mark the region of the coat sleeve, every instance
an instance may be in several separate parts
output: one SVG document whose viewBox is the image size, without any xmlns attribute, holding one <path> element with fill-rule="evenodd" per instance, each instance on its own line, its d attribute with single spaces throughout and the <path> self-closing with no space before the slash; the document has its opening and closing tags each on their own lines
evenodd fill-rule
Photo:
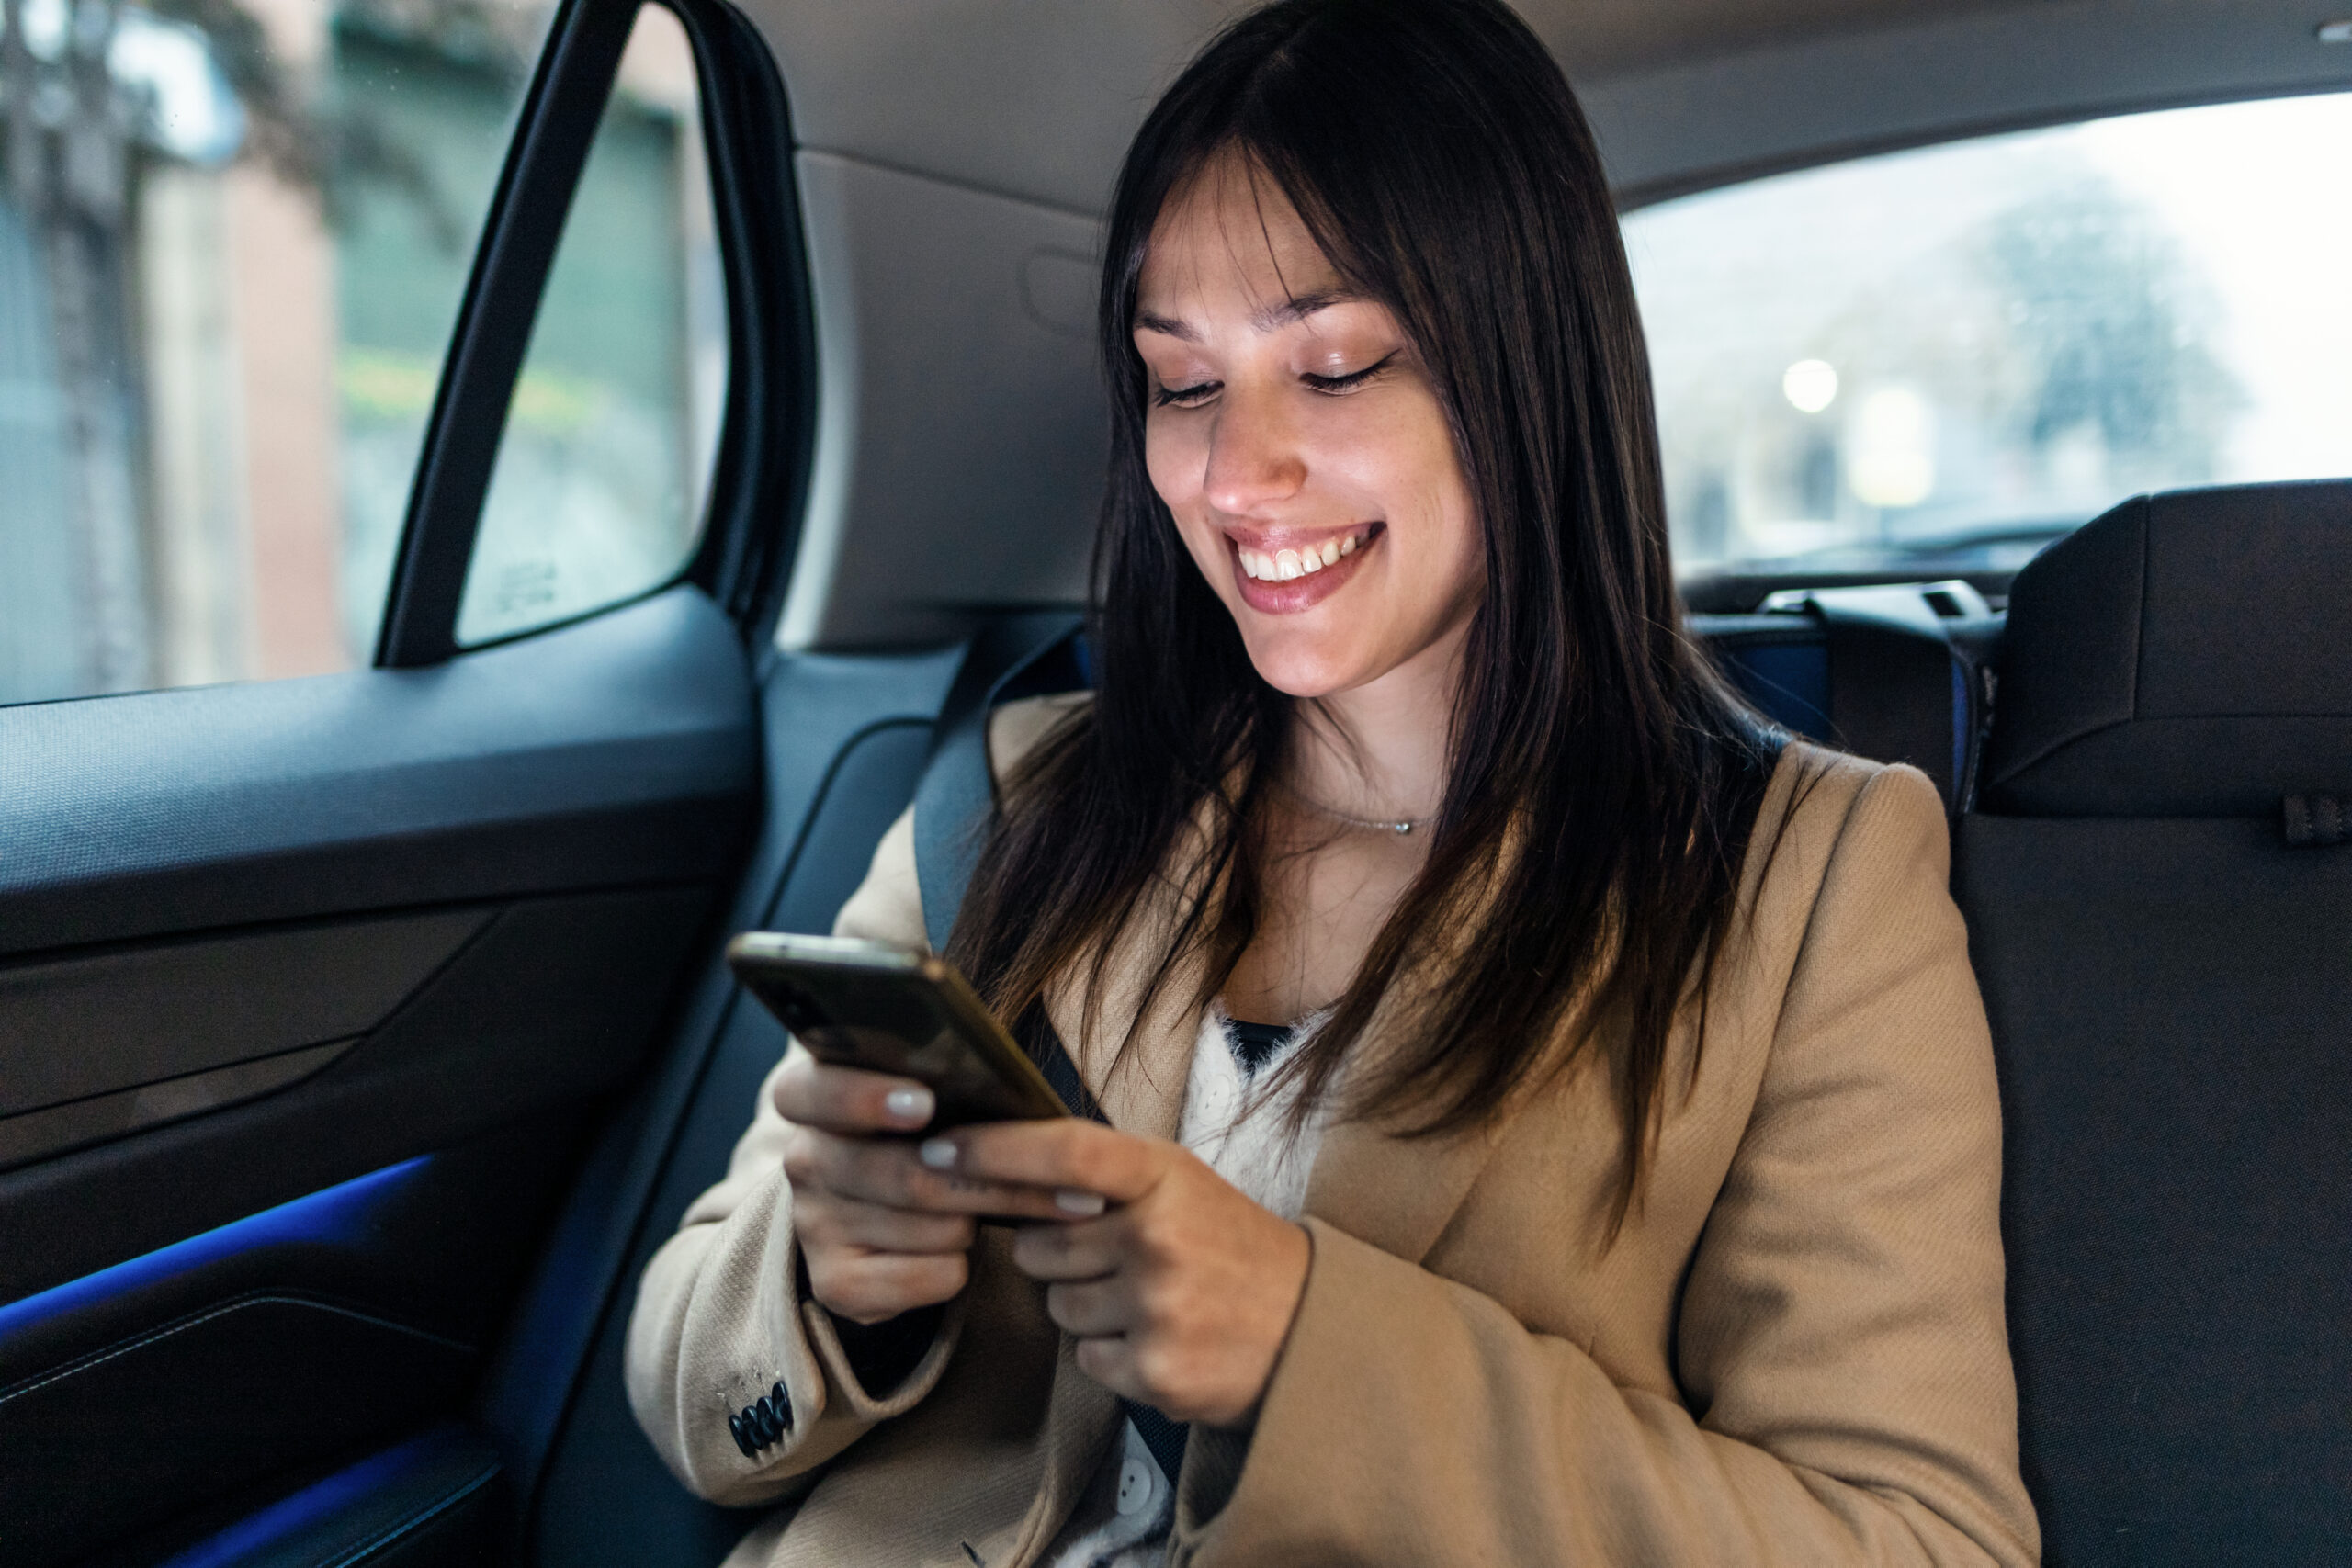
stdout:
<svg viewBox="0 0 2352 1568">
<path fill-rule="evenodd" d="M 646 1268 L 628 1332 L 624 1371 L 631 1409 L 673 1472 L 691 1490 L 714 1502 L 741 1506 L 770 1502 L 790 1491 L 792 1482 L 842 1450 L 876 1422 L 913 1407 L 936 1384 L 961 1333 L 962 1300 L 951 1303 L 927 1351 L 898 1386 L 880 1397 L 862 1386 L 824 1309 L 803 1294 L 789 1189 L 780 1160 L 790 1126 L 776 1111 L 772 1094 L 781 1062 L 761 1085 L 751 1124 L 736 1144 L 725 1177 L 694 1201 L 679 1227 Z M 882 840 L 868 874 L 835 923 L 835 933 L 920 944 L 922 927 L 913 864 L 910 813 L 902 815 Z M 784 1385 L 789 1423 L 771 1445 L 747 1456 L 730 1431 L 729 1418 L 773 1396 L 777 1383 Z"/>
<path fill-rule="evenodd" d="M 736 1144 L 725 1177 L 697 1198 L 644 1273 L 626 1338 L 625 1380 L 632 1411 L 672 1472 L 691 1490 L 713 1502 L 743 1506 L 774 1501 L 876 1423 L 911 1408 L 935 1387 L 961 1337 L 965 1299 L 951 1302 L 926 1352 L 898 1385 L 879 1398 L 863 1386 L 826 1311 L 803 1294 L 788 1183 L 780 1165 L 789 1126 L 775 1109 L 772 1093 L 781 1061 L 758 1090 L 751 1124 Z M 910 807 L 880 840 L 865 878 L 839 913 L 834 934 L 926 946 Z M 1000 707 L 990 715 L 989 743 L 993 770 L 1001 775 L 1086 701 L 1083 694 L 1027 699 Z M 730 1431 L 728 1420 L 765 1399 L 774 1412 L 777 1383 L 784 1388 L 790 1421 L 773 1444 L 746 1456 Z"/>
<path fill-rule="evenodd" d="M 1791 978 L 1751 1118 L 1690 1268 L 1674 1333 L 1683 1399 L 1619 1386 L 1574 1342 L 1531 1332 L 1494 1300 L 1315 1221 L 1309 1281 L 1251 1436 L 1199 1436 L 1179 1489 L 1178 1562 L 1456 1564 L 2031 1564 L 2039 1535 L 2018 1473 L 2014 1383 L 2006 1344 L 1998 1216 L 1999 1121 L 1989 1036 L 1946 877 L 1949 851 L 1939 801 L 1920 774 L 1888 769 L 1857 793 L 1834 845 Z"/>
</svg>

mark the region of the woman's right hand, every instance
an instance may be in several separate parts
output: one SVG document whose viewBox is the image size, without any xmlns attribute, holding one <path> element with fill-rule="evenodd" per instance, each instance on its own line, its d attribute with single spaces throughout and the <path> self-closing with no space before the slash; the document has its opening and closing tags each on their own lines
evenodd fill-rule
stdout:
<svg viewBox="0 0 2352 1568">
<path fill-rule="evenodd" d="M 794 1223 L 815 1300 L 840 1317 L 869 1325 L 950 1299 L 965 1288 L 978 1216 L 1069 1220 L 1084 1215 L 1057 1202 L 1051 1190 L 972 1180 L 926 1167 L 918 1156 L 918 1134 L 928 1125 L 936 1109 L 931 1089 L 913 1080 L 821 1064 L 797 1047 L 775 1081 L 775 1108 L 791 1126 L 782 1160 L 790 1186 Z"/>
</svg>

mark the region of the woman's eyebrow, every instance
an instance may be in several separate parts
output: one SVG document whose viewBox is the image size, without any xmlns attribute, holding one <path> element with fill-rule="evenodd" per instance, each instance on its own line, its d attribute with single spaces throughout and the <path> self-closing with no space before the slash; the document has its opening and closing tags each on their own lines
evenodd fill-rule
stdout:
<svg viewBox="0 0 2352 1568">
<path fill-rule="evenodd" d="M 1360 299 L 1363 296 L 1352 290 L 1336 288 L 1293 297 L 1263 308 L 1252 314 L 1251 324 L 1258 332 L 1270 332 L 1295 322 L 1323 310 Z M 1182 320 L 1139 310 L 1135 319 L 1136 329 L 1168 335 L 1188 343 L 1201 342 L 1200 331 Z"/>
<path fill-rule="evenodd" d="M 1253 313 L 1252 324 L 1260 332 L 1268 332 L 1294 323 L 1325 309 L 1359 299 L 1361 296 L 1353 290 L 1340 287 L 1295 296 Z"/>
<path fill-rule="evenodd" d="M 1200 335 L 1196 329 L 1181 320 L 1160 316 L 1148 312 L 1139 312 L 1135 320 L 1136 329 L 1169 335 L 1189 343 L 1199 343 Z"/>
</svg>

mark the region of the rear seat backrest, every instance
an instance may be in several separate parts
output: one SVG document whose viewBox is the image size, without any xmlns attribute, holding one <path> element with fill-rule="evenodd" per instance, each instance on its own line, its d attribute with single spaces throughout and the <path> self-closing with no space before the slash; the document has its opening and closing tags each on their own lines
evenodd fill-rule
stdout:
<svg viewBox="0 0 2352 1568">
<path fill-rule="evenodd" d="M 1973 787 L 1982 714 L 1980 674 L 1984 650 L 1998 640 L 2000 621 L 1973 586 L 1958 581 L 1787 590 L 1768 598 L 1760 614 L 1690 615 L 1689 628 L 1711 648 L 1724 673 L 1762 715 L 1805 738 L 1881 761 L 1909 763 L 1927 773 L 1953 812 L 1964 807 Z"/>
<path fill-rule="evenodd" d="M 2284 829 L 2285 800 L 2352 797 L 2352 484 L 2329 482 L 2180 492 L 2129 502 L 2042 555 L 2016 580 L 1978 810 L 1959 824 L 1954 874 L 1993 1026 L 2006 1117 L 2004 1214 L 2025 1463 L 2052 1564 L 2343 1562 L 2352 1558 L 2352 847 L 2295 847 Z"/>
</svg>

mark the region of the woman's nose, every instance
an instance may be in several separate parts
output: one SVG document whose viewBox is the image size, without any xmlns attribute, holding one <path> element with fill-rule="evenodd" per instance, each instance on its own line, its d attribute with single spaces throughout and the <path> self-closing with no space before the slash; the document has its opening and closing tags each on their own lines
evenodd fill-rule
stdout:
<svg viewBox="0 0 2352 1568">
<path fill-rule="evenodd" d="M 1218 513 L 1246 517 L 1295 495 L 1307 473 L 1305 458 L 1295 434 L 1267 400 L 1246 396 L 1235 398 L 1229 387 L 1211 435 L 1204 489 L 1204 498 Z"/>
</svg>

